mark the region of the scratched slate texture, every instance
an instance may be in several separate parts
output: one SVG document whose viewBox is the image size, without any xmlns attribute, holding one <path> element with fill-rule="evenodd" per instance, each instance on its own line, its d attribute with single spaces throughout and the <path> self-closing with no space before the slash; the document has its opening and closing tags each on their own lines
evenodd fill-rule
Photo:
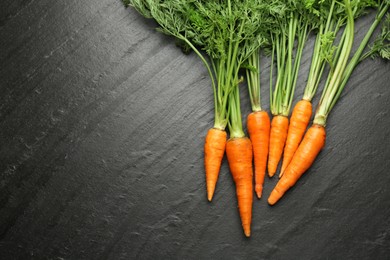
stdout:
<svg viewBox="0 0 390 260">
<path fill-rule="evenodd" d="M 173 39 L 156 32 L 154 22 L 143 18 L 131 9 L 125 9 L 119 0 L 84 1 L 6 0 L 1 3 L 0 20 L 0 259 L 284 259 L 388 259 L 390 252 L 390 127 L 390 64 L 380 60 L 367 60 L 356 69 L 341 99 L 329 119 L 327 144 L 313 166 L 275 207 L 268 206 L 265 199 L 253 201 L 252 238 L 244 238 L 239 218 L 234 186 L 225 158 L 213 203 L 206 201 L 203 162 L 203 146 L 204 136 L 213 123 L 213 101 L 209 78 L 201 62 L 194 54 L 184 55 L 175 45 Z M 308 69 L 313 39 L 309 40 L 303 59 L 295 102 L 301 97 Z M 269 59 L 262 59 L 263 107 L 268 109 Z M 361 39 L 373 15 L 356 22 L 357 39 Z M 243 118 L 251 111 L 244 83 L 241 88 Z M 266 178 L 264 195 L 268 196 L 277 179 Z"/>
</svg>

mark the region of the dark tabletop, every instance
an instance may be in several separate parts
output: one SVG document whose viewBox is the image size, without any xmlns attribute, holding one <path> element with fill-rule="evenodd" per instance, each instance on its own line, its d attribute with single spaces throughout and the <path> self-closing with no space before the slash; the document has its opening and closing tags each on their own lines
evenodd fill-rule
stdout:
<svg viewBox="0 0 390 260">
<path fill-rule="evenodd" d="M 265 199 L 255 200 L 253 207 L 252 236 L 249 240 L 244 237 L 237 209 L 234 184 L 224 159 L 214 200 L 210 204 L 206 199 L 203 159 L 204 136 L 213 123 L 213 100 L 209 77 L 201 62 L 194 54 L 184 55 L 175 45 L 173 39 L 156 32 L 154 23 L 143 18 L 131 9 L 125 9 L 119 0 L 84 1 L 4 0 L 0 9 L 0 259 L 127 259 L 131 258 L 158 259 L 387 259 L 390 253 L 390 113 L 390 64 L 378 59 L 365 61 L 357 67 L 340 100 L 328 120 L 326 146 L 312 167 L 275 207 L 268 206 Z M 302 97 L 313 41 L 311 37 L 305 52 L 294 103 Z M 263 106 L 268 110 L 269 59 L 262 59 Z M 357 39 L 361 39 L 372 19 L 372 14 L 356 23 Z M 251 112 L 245 84 L 241 88 L 243 119 Z M 264 194 L 267 198 L 277 180 L 266 178 Z"/>
</svg>

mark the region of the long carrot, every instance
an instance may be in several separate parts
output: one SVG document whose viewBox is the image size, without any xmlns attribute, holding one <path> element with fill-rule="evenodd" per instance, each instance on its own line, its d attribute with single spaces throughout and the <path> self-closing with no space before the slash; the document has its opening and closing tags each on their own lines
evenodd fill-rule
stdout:
<svg viewBox="0 0 390 260">
<path fill-rule="evenodd" d="M 324 127 L 319 125 L 314 125 L 310 127 L 298 149 L 294 155 L 292 160 L 286 169 L 283 175 L 271 193 L 270 197 L 268 199 L 268 203 L 273 206 L 285 193 L 288 189 L 292 187 L 308 168 L 311 166 L 318 154 L 325 145 L 326 132 Z"/>
<path fill-rule="evenodd" d="M 266 111 L 259 111 L 250 113 L 247 120 L 247 127 L 252 144 L 253 148 L 255 169 L 255 191 L 258 198 L 261 198 L 262 194 L 264 180 L 266 168 L 268 153 L 269 142 L 270 126 L 270 119 Z"/>
<path fill-rule="evenodd" d="M 253 157 L 252 144 L 249 138 L 246 137 L 243 131 L 240 107 L 239 89 L 237 85 L 229 96 L 229 120 L 228 124 L 230 135 L 228 142 L 227 140 L 226 151 L 227 157 L 231 173 L 236 186 L 236 192 L 239 212 L 245 236 L 249 237 L 251 232 L 250 228 L 252 216 L 253 190 L 253 180 L 252 161 Z M 236 83 L 238 78 L 234 79 Z"/>
<path fill-rule="evenodd" d="M 250 140 L 246 137 L 242 137 L 240 138 L 233 138 L 228 140 L 226 147 L 226 152 L 228 160 L 231 173 L 236 186 L 236 191 L 239 211 L 243 229 L 246 236 L 249 237 L 251 232 L 250 228 L 251 224 L 252 214 L 253 190 L 253 186 L 252 156 L 252 144 Z"/>
<path fill-rule="evenodd" d="M 227 135 L 226 131 L 215 128 L 211 128 L 208 132 L 206 136 L 204 148 L 205 159 L 204 157 L 206 178 L 207 196 L 209 201 L 211 201 L 213 196 L 218 178 L 222 160 L 225 152 L 226 143 Z"/>
<path fill-rule="evenodd" d="M 268 171 L 269 176 L 271 177 L 275 174 L 279 162 L 283 152 L 283 150 L 287 136 L 288 128 L 289 121 L 287 117 L 281 115 L 273 117 L 271 124 L 271 128 L 269 148 Z"/>
<path fill-rule="evenodd" d="M 261 108 L 260 78 L 260 59 L 259 50 L 257 50 L 248 58 L 248 64 L 251 69 L 246 69 L 248 88 L 252 110 L 247 119 L 247 127 L 252 145 L 253 146 L 255 170 L 255 191 L 258 198 L 261 198 L 267 162 L 270 130 L 270 119 L 268 113 Z"/>
<path fill-rule="evenodd" d="M 293 110 L 289 125 L 287 138 L 285 148 L 284 146 L 283 161 L 281 171 L 279 177 L 281 177 L 288 164 L 289 164 L 303 137 L 312 115 L 312 105 L 310 101 L 302 99 L 295 106 Z"/>
</svg>

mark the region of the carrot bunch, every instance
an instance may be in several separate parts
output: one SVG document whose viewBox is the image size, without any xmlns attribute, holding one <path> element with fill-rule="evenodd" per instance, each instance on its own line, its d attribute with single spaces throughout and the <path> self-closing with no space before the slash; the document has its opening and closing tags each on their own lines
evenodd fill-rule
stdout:
<svg viewBox="0 0 390 260">
<path fill-rule="evenodd" d="M 316 38 L 312 55 L 311 64 L 303 97 L 300 101 L 296 103 L 291 115 L 287 138 L 283 153 L 283 161 L 279 177 L 283 175 L 285 169 L 290 162 L 302 139 L 312 116 L 312 100 L 318 88 L 324 69 L 328 63 L 332 68 L 335 66 L 333 58 L 336 50 L 335 41 L 336 36 L 339 31 L 345 24 L 347 20 L 345 13 L 343 4 L 332 0 L 328 1 L 314 1 L 306 5 L 307 11 L 310 15 L 312 29 L 316 31 Z M 372 7 L 374 2 L 355 2 L 351 2 L 353 15 L 355 19 L 362 15 L 368 7 Z"/>
<path fill-rule="evenodd" d="M 364 54 L 363 52 L 374 31 L 386 13 L 390 6 L 390 2 L 386 1 L 381 2 L 377 7 L 377 15 L 373 23 L 351 59 L 349 59 L 353 44 L 354 38 L 354 20 L 365 8 L 370 7 L 370 4 L 362 7 L 358 5 L 353 6 L 349 0 L 344 0 L 343 4 L 339 3 L 346 12 L 346 25 L 340 40 L 339 45 L 332 56 L 330 62 L 335 66 L 331 66 L 325 86 L 318 106 L 314 117 L 313 124 L 305 134 L 303 138 L 290 160 L 285 164 L 287 165 L 282 176 L 268 198 L 269 205 L 273 205 L 289 190 L 310 167 L 313 163 L 318 155 L 325 145 L 326 133 L 325 129 L 328 116 L 338 100 L 354 69 L 360 61 L 381 51 L 386 51 L 388 47 L 383 42 L 390 40 L 390 34 L 387 23 L 385 25 L 381 35 L 377 39 L 372 49 Z M 385 58 L 390 58 L 390 56 L 382 55 Z M 333 8 L 335 4 L 333 1 Z"/>
<path fill-rule="evenodd" d="M 247 0 L 243 1 L 235 0 L 222 1 L 213 0 L 209 1 L 153 0 L 129 0 L 130 4 L 145 17 L 152 18 L 160 25 L 159 30 L 175 37 L 186 47 L 194 51 L 200 58 L 208 71 L 213 89 L 215 113 L 214 126 L 207 133 L 205 140 L 204 151 L 205 155 L 204 159 L 207 191 L 207 199 L 211 201 L 215 191 L 222 160 L 226 149 L 227 156 L 233 179 L 236 185 L 238 206 L 245 235 L 250 237 L 250 230 L 253 195 L 252 188 L 252 143 L 245 135 L 242 126 L 239 95 L 239 83 L 243 81 L 239 75 L 239 70 L 258 48 L 266 42 L 265 32 L 274 22 L 275 14 L 280 13 L 278 6 L 282 6 L 282 2 L 271 0 L 261 1 Z M 228 124 L 230 136 L 227 141 L 227 134 L 225 130 Z M 274 9 L 274 17 L 270 15 L 270 9 Z M 206 52 L 207 56 L 203 55 L 202 50 Z"/>
<path fill-rule="evenodd" d="M 330 0 L 302 0 L 292 1 L 270 0 L 229 0 L 225 1 L 211 0 L 207 1 L 199 0 L 123 0 L 126 4 L 132 6 L 145 17 L 154 19 L 162 32 L 175 37 L 183 48 L 193 51 L 202 61 L 210 77 L 214 103 L 214 124 L 207 132 L 204 145 L 204 159 L 207 200 L 212 201 L 215 192 L 221 165 L 225 152 L 236 189 L 237 201 L 242 226 L 245 236 L 249 237 L 251 232 L 253 192 L 261 199 L 267 167 L 270 178 L 276 173 L 280 161 L 283 157 L 279 180 L 268 199 L 270 205 L 276 204 L 310 167 L 325 145 L 327 118 L 334 107 L 357 64 L 365 58 L 377 55 L 390 59 L 390 19 L 389 16 L 379 36 L 374 42 L 370 51 L 363 53 L 373 33 L 390 7 L 390 1 Z M 310 69 L 302 99 L 295 105 L 290 120 L 289 117 L 300 68 L 301 59 L 308 36 L 312 31 L 316 34 Z M 261 106 L 260 75 L 260 52 L 262 48 L 271 55 L 270 88 L 270 109 L 273 116 L 271 121 L 267 111 Z M 372 25 L 351 59 L 350 57 L 354 39 L 354 20 L 373 7 L 377 9 L 377 15 Z M 240 86 L 244 79 L 239 72 L 244 68 L 252 110 L 247 119 L 247 127 L 250 138 L 246 137 L 242 122 L 240 92 Z M 312 116 L 312 101 L 319 87 L 323 72 L 329 69 L 326 82 L 310 128 L 306 131 Z M 336 43 L 337 35 L 341 40 Z"/>
</svg>

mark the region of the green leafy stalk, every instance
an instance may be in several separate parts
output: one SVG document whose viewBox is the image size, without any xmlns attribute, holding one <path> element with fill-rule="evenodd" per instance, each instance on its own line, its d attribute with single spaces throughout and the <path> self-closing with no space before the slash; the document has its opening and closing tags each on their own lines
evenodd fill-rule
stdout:
<svg viewBox="0 0 390 260">
<path fill-rule="evenodd" d="M 375 40 L 370 48 L 370 50 L 363 54 L 361 56 L 358 62 L 360 62 L 365 59 L 369 57 L 374 58 L 380 56 L 381 58 L 390 60 L 390 15 L 388 14 L 383 24 L 381 32 Z M 370 38 L 373 32 L 378 25 L 389 8 L 389 4 L 382 3 L 379 9 L 378 14 L 374 22 L 371 27 L 366 36 Z M 362 46 L 363 50 L 367 44 L 368 40 L 365 43 L 364 47 Z M 362 44 L 365 42 L 363 40 Z"/>
<path fill-rule="evenodd" d="M 350 16 L 348 16 L 347 28 L 346 28 L 340 41 L 340 46 L 333 59 L 338 61 L 338 64 L 344 64 L 342 66 L 330 71 L 321 99 L 320 103 L 315 116 L 314 123 L 324 125 L 331 110 L 333 109 L 355 68 L 365 58 L 374 56 L 382 52 L 386 53 L 387 48 L 390 46 L 386 44 L 386 39 L 389 35 L 390 22 L 386 20 L 380 34 L 369 51 L 363 54 L 363 52 L 367 45 L 375 30 L 388 10 L 390 5 L 390 1 L 386 0 L 387 1 L 377 1 L 380 3 L 364 2 L 360 5 L 352 5 L 353 9 L 352 13 L 355 18 L 362 14 L 364 14 L 369 7 L 377 7 L 377 14 L 371 26 L 352 57 L 347 64 L 348 57 L 345 57 L 345 47 L 350 44 L 351 33 L 348 27 Z M 381 57 L 386 58 L 386 54 Z"/>
<path fill-rule="evenodd" d="M 269 50 L 270 44 L 272 41 L 270 32 L 274 33 L 280 30 L 279 22 L 274 18 L 280 18 L 284 16 L 286 7 L 284 2 L 272 0 L 272 4 L 270 1 L 268 9 L 261 24 L 257 24 L 262 30 L 261 32 L 263 36 L 264 40 L 264 44 L 254 51 L 252 55 L 248 58 L 247 63 L 241 66 L 246 69 L 246 74 L 248 89 L 252 110 L 253 112 L 262 111 L 261 104 L 260 81 L 260 49 L 265 46 L 265 50 Z M 271 87 L 272 85 L 272 78 L 271 80 Z"/>
<path fill-rule="evenodd" d="M 383 26 L 381 34 L 377 38 L 369 51 L 363 55 L 363 52 L 367 45 L 375 30 L 380 23 L 382 19 L 389 9 L 390 5 L 389 3 L 383 2 L 378 9 L 375 19 L 359 46 L 352 58 L 348 64 L 344 73 L 342 81 L 335 97 L 331 105 L 330 109 L 332 109 L 336 103 L 339 98 L 353 71 L 358 64 L 363 60 L 369 57 L 375 57 L 378 55 L 385 59 L 390 59 L 390 17 L 388 14 Z"/>
<path fill-rule="evenodd" d="M 246 69 L 247 82 L 248 86 L 249 95 L 251 103 L 252 111 L 256 112 L 262 110 L 261 105 L 260 81 L 260 59 L 259 50 L 257 50 L 249 57 L 248 61 L 248 65 Z"/>
<path fill-rule="evenodd" d="M 303 11 L 302 1 L 293 2 L 288 5 L 290 5 L 288 15 L 279 20 L 280 31 L 273 32 L 271 39 L 272 39 L 273 51 L 272 55 L 276 60 L 276 65 L 277 73 L 275 85 L 270 87 L 271 95 L 270 94 L 271 112 L 274 115 L 279 115 L 288 116 L 290 111 L 295 89 L 303 51 L 307 38 L 307 36 L 312 27 L 309 17 Z M 273 76 L 273 72 L 271 69 L 271 80 Z M 295 42 L 297 42 L 297 47 L 295 48 Z"/>
<path fill-rule="evenodd" d="M 239 89 L 240 88 L 236 87 L 232 90 L 232 92 L 229 96 L 229 102 L 230 112 L 229 125 L 230 138 L 241 138 L 245 136 L 245 134 L 242 127 L 242 120 L 240 106 L 240 102 Z"/>
<path fill-rule="evenodd" d="M 339 48 L 340 48 L 340 54 L 335 56 L 334 62 L 335 66 L 334 70 L 329 73 L 327 82 L 317 110 L 314 119 L 314 123 L 325 126 L 326 124 L 326 120 L 334 102 L 338 98 L 337 94 L 339 89 L 340 89 L 344 71 L 347 64 L 350 53 L 352 48 L 354 37 L 354 18 L 350 0 L 344 0 L 344 5 L 347 19 L 347 23 L 345 29 L 345 37 L 342 38 Z"/>
<path fill-rule="evenodd" d="M 303 51 L 307 38 L 309 24 L 307 21 L 304 25 L 303 29 L 298 36 L 298 45 L 296 57 L 294 63 L 294 69 L 292 79 L 293 77 L 291 92 L 289 95 L 290 97 L 287 104 L 285 105 L 288 105 L 287 109 L 285 113 L 288 114 L 291 108 L 293 98 L 295 90 L 300 66 L 301 62 L 301 59 Z"/>
<path fill-rule="evenodd" d="M 341 51 L 342 50 L 335 45 L 336 36 L 341 28 L 344 26 L 347 21 L 347 16 L 345 15 L 343 3 L 335 0 L 307 0 L 306 7 L 312 15 L 313 20 L 317 22 L 316 26 L 317 32 L 316 40 L 312 56 L 312 61 L 304 94 L 303 99 L 311 101 L 315 94 L 318 88 L 322 75 L 327 64 L 329 64 L 332 74 L 335 69 L 335 61 L 337 61 Z M 373 0 L 351 0 L 351 10 L 355 19 L 366 13 L 368 8 L 378 6 L 377 2 Z M 346 37 L 344 32 L 342 37 Z M 341 45 L 343 39 L 340 42 Z"/>
<path fill-rule="evenodd" d="M 335 0 L 330 1 L 326 0 L 324 1 L 315 1 L 312 5 L 308 6 L 309 12 L 313 14 L 317 19 L 313 19 L 315 22 L 314 26 L 317 30 L 316 39 L 312 55 L 312 59 L 307 82 L 304 93 L 303 100 L 311 101 L 315 94 L 318 88 L 322 74 L 328 62 L 332 68 L 333 67 L 332 60 L 336 47 L 334 44 L 335 37 L 340 28 L 340 27 L 345 16 L 343 12 L 341 15 L 339 11 L 341 3 L 336 3 Z"/>
</svg>

